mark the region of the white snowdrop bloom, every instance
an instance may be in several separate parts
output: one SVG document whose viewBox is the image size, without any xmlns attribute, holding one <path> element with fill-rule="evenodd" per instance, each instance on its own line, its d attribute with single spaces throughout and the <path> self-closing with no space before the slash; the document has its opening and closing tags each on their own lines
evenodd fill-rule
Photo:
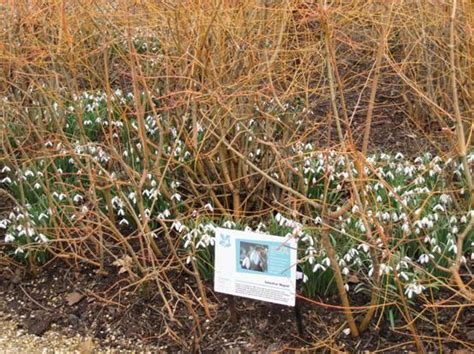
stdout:
<svg viewBox="0 0 474 354">
<path fill-rule="evenodd" d="M 379 195 L 378 195 L 376 199 L 378 203 L 382 203 L 383 201 L 382 197 Z"/>
<path fill-rule="evenodd" d="M 119 223 L 119 225 L 129 225 L 129 223 L 124 217 Z"/>
<path fill-rule="evenodd" d="M 322 218 L 318 216 L 314 219 L 314 223 L 317 225 L 321 225 L 323 222 Z"/>
<path fill-rule="evenodd" d="M 429 263 L 430 259 L 430 256 L 427 254 L 423 254 L 418 258 L 418 262 L 421 264 Z"/>
<path fill-rule="evenodd" d="M 86 205 L 82 205 L 81 208 L 81 213 L 85 214 L 86 213 L 89 211 L 88 207 Z"/>
<path fill-rule="evenodd" d="M 358 247 L 358 249 L 362 249 L 365 253 L 369 252 L 370 248 L 370 246 L 366 243 L 361 243 Z"/>
<path fill-rule="evenodd" d="M 346 267 L 344 267 L 341 272 L 342 272 L 343 275 L 348 275 L 349 273 L 349 269 Z"/>
<path fill-rule="evenodd" d="M 352 208 L 352 213 L 357 213 L 359 211 L 359 207 L 356 205 L 355 204 Z"/>
<path fill-rule="evenodd" d="M 177 220 L 172 223 L 171 227 L 172 231 L 174 228 L 177 232 L 181 232 L 187 230 L 187 229 L 188 228 L 179 221 Z"/>
<path fill-rule="evenodd" d="M 24 172 L 24 176 L 27 177 L 34 177 L 34 175 L 35 175 L 33 171 L 29 170 L 28 170 Z"/>
<path fill-rule="evenodd" d="M 329 258 L 327 257 L 323 259 L 322 262 L 322 263 L 328 267 L 329 267 L 331 262 Z"/>
<path fill-rule="evenodd" d="M 381 263 L 380 265 L 379 274 L 381 275 L 385 274 L 386 275 L 390 273 L 393 270 L 392 267 L 384 263 Z"/>
<path fill-rule="evenodd" d="M 82 195 L 78 194 L 77 194 L 73 197 L 73 201 L 76 203 L 78 203 L 83 200 L 83 199 Z"/>
<path fill-rule="evenodd" d="M 8 225 L 11 221 L 8 219 L 2 219 L 4 220 L 0 220 L 0 229 L 5 229 L 9 226 Z"/>
<path fill-rule="evenodd" d="M 399 276 L 405 280 L 406 281 L 410 280 L 409 279 L 408 275 L 404 272 L 403 271 L 399 273 Z"/>
<path fill-rule="evenodd" d="M 282 225 L 284 221 L 283 219 L 284 219 L 282 215 L 279 213 L 277 213 L 275 217 L 275 220 L 281 225 Z"/>
<path fill-rule="evenodd" d="M 211 212 L 215 211 L 214 210 L 213 206 L 209 203 L 208 203 L 203 207 L 206 209 L 210 211 Z"/>
<path fill-rule="evenodd" d="M 368 273 L 368 276 L 371 277 L 373 275 L 374 271 L 374 269 L 372 265 L 370 265 Z"/>
<path fill-rule="evenodd" d="M 12 182 L 11 178 L 7 176 L 8 177 L 4 177 L 1 181 L 0 179 L 0 183 L 4 183 L 11 184 Z"/>
<path fill-rule="evenodd" d="M 350 290 L 348 289 L 350 289 L 348 284 L 346 283 L 344 286 L 345 290 L 348 291 Z"/>
<path fill-rule="evenodd" d="M 67 196 L 63 193 L 59 193 L 59 195 L 57 192 L 53 192 L 53 196 L 55 196 L 59 201 L 63 201 Z"/>
<path fill-rule="evenodd" d="M 451 229 L 451 231 L 453 234 L 457 234 L 459 231 L 458 227 L 457 226 L 453 226 Z"/>
<path fill-rule="evenodd" d="M 128 198 L 131 202 L 132 201 L 133 204 L 136 204 L 137 201 L 136 197 L 136 193 L 135 192 L 131 192 L 130 194 L 129 192 Z"/>
<path fill-rule="evenodd" d="M 437 204 L 433 207 L 433 211 L 436 211 L 434 212 L 439 211 L 444 212 L 445 210 L 443 206 L 439 204 Z"/>
<path fill-rule="evenodd" d="M 179 193 L 175 193 L 171 196 L 171 200 L 181 201 L 181 195 Z"/>
<path fill-rule="evenodd" d="M 316 272 L 320 270 L 323 271 L 327 270 L 325 269 L 327 268 L 322 265 L 318 263 L 316 263 L 313 268 L 313 272 Z"/>
<path fill-rule="evenodd" d="M 43 213 L 41 213 L 38 218 L 39 222 L 40 221 L 43 219 L 49 219 L 49 216 L 47 214 Z"/>
<path fill-rule="evenodd" d="M 425 287 L 415 282 L 414 282 L 407 285 L 405 291 L 405 295 L 409 296 L 408 297 L 408 298 L 412 298 L 414 294 L 418 295 L 422 293 L 425 288 Z"/>
<path fill-rule="evenodd" d="M 2 168 L 1 173 L 7 173 L 11 172 L 11 171 L 10 167 L 9 167 L 6 165 Z"/>
<path fill-rule="evenodd" d="M 53 147 L 53 143 L 49 140 L 43 145 L 48 148 L 49 147 Z"/>
<path fill-rule="evenodd" d="M 400 152 L 399 152 L 395 155 L 395 159 L 398 160 L 402 160 L 404 159 L 404 155 Z"/>
<path fill-rule="evenodd" d="M 433 252 L 441 254 L 442 252 L 442 250 L 440 246 L 438 245 L 434 245 L 434 247 L 432 249 Z"/>
<path fill-rule="evenodd" d="M 454 216 L 452 216 L 449 220 L 450 224 L 456 224 L 457 222 L 457 218 Z"/>
<path fill-rule="evenodd" d="M 466 216 L 462 216 L 460 220 L 461 223 L 463 224 L 467 223 L 467 219 Z"/>
<path fill-rule="evenodd" d="M 44 243 L 48 242 L 49 240 L 44 234 L 40 233 L 39 234 L 38 236 L 40 241 Z"/>
<path fill-rule="evenodd" d="M 8 232 L 5 236 L 5 239 L 4 239 L 6 243 L 10 243 L 15 241 L 15 236 L 13 234 L 9 233 Z"/>
<path fill-rule="evenodd" d="M 223 227 L 227 228 L 232 229 L 236 226 L 235 222 L 228 220 L 223 223 Z"/>
<path fill-rule="evenodd" d="M 440 197 L 440 201 L 444 204 L 446 205 L 447 204 L 451 202 L 451 200 L 452 200 L 450 195 L 445 194 L 441 194 Z"/>
<path fill-rule="evenodd" d="M 447 241 L 449 242 L 447 243 L 449 247 L 448 246 L 448 251 L 453 252 L 455 254 L 457 254 L 457 246 L 451 239 Z"/>
<path fill-rule="evenodd" d="M 420 176 L 418 176 L 414 181 L 415 184 L 422 185 L 425 181 L 424 177 Z"/>
</svg>

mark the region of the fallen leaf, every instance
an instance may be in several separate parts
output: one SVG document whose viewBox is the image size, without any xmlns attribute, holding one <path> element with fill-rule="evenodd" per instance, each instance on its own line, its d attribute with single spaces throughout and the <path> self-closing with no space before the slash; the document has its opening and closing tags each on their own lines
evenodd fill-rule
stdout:
<svg viewBox="0 0 474 354">
<path fill-rule="evenodd" d="M 348 281 L 349 283 L 356 284 L 360 282 L 359 277 L 358 279 L 357 275 L 353 274 L 349 276 Z"/>
<path fill-rule="evenodd" d="M 78 292 L 73 292 L 66 295 L 66 301 L 67 301 L 69 306 L 72 306 L 80 302 L 84 297 L 84 295 Z"/>
</svg>

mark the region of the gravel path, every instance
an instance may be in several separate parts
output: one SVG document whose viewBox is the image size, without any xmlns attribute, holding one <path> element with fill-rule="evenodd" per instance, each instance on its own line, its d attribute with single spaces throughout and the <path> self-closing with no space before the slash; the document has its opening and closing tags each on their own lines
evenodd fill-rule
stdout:
<svg viewBox="0 0 474 354">
<path fill-rule="evenodd" d="M 25 353 L 29 354 L 44 353 L 77 353 L 81 354 L 104 353 L 131 352 L 143 352 L 147 353 L 163 351 L 163 347 L 146 344 L 140 341 L 123 338 L 118 338 L 111 346 L 98 342 L 98 340 L 87 337 L 62 333 L 53 325 L 51 329 L 45 332 L 42 336 L 38 336 L 28 333 L 28 330 L 20 325 L 20 319 L 16 319 L 10 314 L 4 311 L 3 302 L 0 298 L 0 354 L 10 354 Z"/>
<path fill-rule="evenodd" d="M 5 307 L 4 299 L 0 299 L 0 353 L 26 353 L 30 354 L 39 353 L 69 353 L 73 352 L 80 353 L 92 353 L 95 345 L 91 339 L 80 337 L 82 336 L 69 337 L 57 332 L 53 330 L 48 331 L 41 337 L 31 334 L 25 329 L 21 328 L 18 321 L 10 314 L 4 311 Z"/>
<path fill-rule="evenodd" d="M 92 340 L 87 338 L 83 338 L 79 336 L 71 337 L 67 337 L 55 331 L 48 331 L 41 337 L 29 334 L 23 329 L 19 328 L 18 323 L 11 319 L 10 316 L 0 311 L 0 353 L 69 353 L 73 352 L 80 353 L 91 353 L 95 346 Z"/>
</svg>

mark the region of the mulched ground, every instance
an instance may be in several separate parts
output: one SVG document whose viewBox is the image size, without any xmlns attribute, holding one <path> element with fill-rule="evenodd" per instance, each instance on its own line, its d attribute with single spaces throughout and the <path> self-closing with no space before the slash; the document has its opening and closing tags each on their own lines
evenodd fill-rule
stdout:
<svg viewBox="0 0 474 354">
<path fill-rule="evenodd" d="M 192 318 L 183 306 L 175 306 L 175 322 L 166 322 L 161 314 L 162 304 L 157 293 L 151 292 L 150 296 L 141 295 L 137 292 L 114 293 L 114 289 L 123 279 L 117 275 L 102 276 L 85 267 L 77 269 L 58 263 L 36 277 L 32 277 L 6 269 L 0 270 L 0 311 L 8 314 L 20 323 L 20 328 L 29 333 L 42 337 L 51 330 L 58 331 L 66 336 L 81 336 L 95 338 L 100 345 L 110 348 L 125 349 L 137 349 L 138 342 L 143 349 L 148 345 L 168 351 L 206 351 L 237 350 L 246 352 L 261 351 L 271 352 L 295 349 L 319 350 L 327 352 L 335 350 L 352 352 L 382 350 L 393 352 L 414 351 L 414 347 L 406 329 L 400 328 L 394 331 L 388 327 L 388 321 L 382 318 L 377 328 L 378 317 L 374 321 L 374 325 L 359 338 L 353 339 L 343 331 L 347 326 L 341 312 L 336 309 L 300 301 L 304 334 L 299 336 L 293 308 L 240 298 L 235 298 L 238 319 L 232 324 L 227 296 L 208 292 L 213 318 L 207 319 L 201 309 L 195 309 L 199 315 L 199 327 L 195 326 Z M 474 349 L 474 311 L 470 305 L 458 308 L 440 308 L 436 315 L 441 336 L 427 320 L 418 319 L 416 323 L 419 331 L 424 337 L 426 349 L 433 352 L 441 351 L 459 353 Z M 317 300 L 327 304 L 338 304 L 336 297 Z M 434 312 L 425 309 L 424 318 L 433 320 Z M 176 278 L 192 286 L 192 281 L 183 277 Z M 116 294 L 113 298 L 118 304 L 110 304 L 110 294 Z M 402 325 L 402 321 L 396 321 L 395 325 Z M 212 284 L 208 284 L 208 289 L 212 289 Z M 353 299 L 353 304 L 357 304 L 357 299 Z"/>
</svg>

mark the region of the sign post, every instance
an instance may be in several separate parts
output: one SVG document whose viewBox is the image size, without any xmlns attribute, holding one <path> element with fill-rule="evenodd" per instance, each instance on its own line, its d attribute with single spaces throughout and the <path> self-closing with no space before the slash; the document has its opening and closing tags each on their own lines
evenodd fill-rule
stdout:
<svg viewBox="0 0 474 354">
<path fill-rule="evenodd" d="M 290 306 L 295 306 L 296 292 L 296 265 L 297 261 L 296 240 L 259 233 L 216 228 L 214 286 L 215 291 L 234 296 L 238 296 Z"/>
</svg>

